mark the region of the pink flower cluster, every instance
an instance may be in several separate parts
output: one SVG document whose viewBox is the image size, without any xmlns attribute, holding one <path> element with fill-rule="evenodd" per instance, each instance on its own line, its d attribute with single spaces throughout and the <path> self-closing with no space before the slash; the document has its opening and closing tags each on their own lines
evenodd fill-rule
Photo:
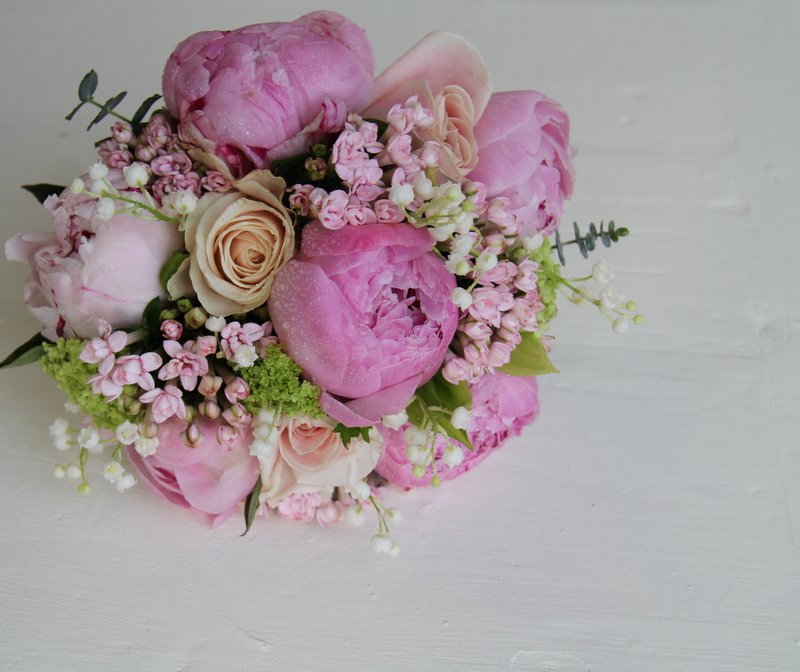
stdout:
<svg viewBox="0 0 800 672">
<path fill-rule="evenodd" d="M 149 192 L 161 203 L 167 195 L 186 190 L 199 198 L 204 191 L 225 193 L 232 188 L 229 179 L 219 170 L 208 169 L 194 162 L 186 152 L 192 147 L 181 140 L 176 132 L 174 121 L 163 114 L 157 113 L 152 116 L 139 134 L 135 136 L 131 125 L 123 120 L 115 123 L 111 130 L 111 137 L 97 145 L 100 161 L 110 168 L 122 169 L 136 162 L 146 168 L 150 177 L 147 184 Z"/>
</svg>

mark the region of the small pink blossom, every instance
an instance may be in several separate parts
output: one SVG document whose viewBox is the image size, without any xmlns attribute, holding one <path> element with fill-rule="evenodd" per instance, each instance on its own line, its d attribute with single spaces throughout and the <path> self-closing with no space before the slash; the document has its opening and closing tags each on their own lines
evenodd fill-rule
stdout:
<svg viewBox="0 0 800 672">
<path fill-rule="evenodd" d="M 161 325 L 161 331 L 164 338 L 171 340 L 176 340 L 180 338 L 183 332 L 183 325 L 175 320 L 164 320 Z"/>
<path fill-rule="evenodd" d="M 344 505 L 340 502 L 336 502 L 330 501 L 319 506 L 316 511 L 316 518 L 318 523 L 323 527 L 325 527 L 329 524 L 341 521 L 344 517 Z"/>
<path fill-rule="evenodd" d="M 217 350 L 217 340 L 215 335 L 204 335 L 197 338 L 191 348 L 192 352 L 205 357 L 214 354 Z"/>
<path fill-rule="evenodd" d="M 188 174 L 191 170 L 192 166 L 192 161 L 186 153 L 182 152 L 175 152 L 177 153 L 156 157 L 150 164 L 151 171 L 156 175 L 164 177 L 168 177 Z"/>
<path fill-rule="evenodd" d="M 235 428 L 244 428 L 251 424 L 252 417 L 242 405 L 237 402 L 233 404 L 222 413 L 222 416 L 227 423 Z"/>
<path fill-rule="evenodd" d="M 302 216 L 308 216 L 311 204 L 310 195 L 316 188 L 312 185 L 306 185 L 296 184 L 291 189 L 291 193 L 289 197 L 289 204 L 292 209 Z"/>
<path fill-rule="evenodd" d="M 385 223 L 395 223 L 404 221 L 405 216 L 401 208 L 387 199 L 380 199 L 374 204 L 373 209 L 376 215 L 378 222 Z"/>
<path fill-rule="evenodd" d="M 328 229 L 333 230 L 341 228 L 346 224 L 345 217 L 345 212 L 349 201 L 349 197 L 347 193 L 341 190 L 335 190 L 323 198 L 319 208 L 317 217 L 323 226 Z"/>
<path fill-rule="evenodd" d="M 100 337 L 92 338 L 85 346 L 79 357 L 83 361 L 89 363 L 101 363 L 101 368 L 105 369 L 105 374 L 109 371 L 115 359 L 114 354 L 122 350 L 125 346 L 127 342 L 127 333 L 122 331 L 117 331 L 112 333 L 110 324 L 106 320 L 98 319 L 98 330 Z"/>
<path fill-rule="evenodd" d="M 366 205 L 349 206 L 345 212 L 345 217 L 347 224 L 354 226 L 373 224 L 377 222 L 377 217 L 373 209 Z"/>
<path fill-rule="evenodd" d="M 243 326 L 238 322 L 234 321 L 227 324 L 220 334 L 221 338 L 221 348 L 227 359 L 232 359 L 240 346 L 244 345 L 249 346 L 261 339 L 264 334 L 264 328 L 254 323 L 247 323 Z"/>
<path fill-rule="evenodd" d="M 112 138 L 119 143 L 124 144 L 129 144 L 133 137 L 131 125 L 127 122 L 122 121 L 118 121 L 112 126 L 111 133 Z"/>
<path fill-rule="evenodd" d="M 121 148 L 111 152 L 104 162 L 109 168 L 116 169 L 121 169 L 133 164 L 133 155 L 126 149 Z"/>
<path fill-rule="evenodd" d="M 393 164 L 402 167 L 407 165 L 413 161 L 412 154 L 412 139 L 410 135 L 403 133 L 393 135 L 386 144 L 385 153 L 381 155 L 380 163 L 383 165 Z"/>
<path fill-rule="evenodd" d="M 156 353 L 148 352 L 140 356 L 132 355 L 127 356 L 117 359 L 114 369 L 111 374 L 111 378 L 114 383 L 120 385 L 137 384 L 144 390 L 152 390 L 154 386 L 154 380 L 149 372 L 158 369 L 162 363 L 161 357 Z"/>
<path fill-rule="evenodd" d="M 153 114 L 142 133 L 143 139 L 149 145 L 157 149 L 165 146 L 169 138 L 172 134 L 167 118 L 161 114 Z"/>
<path fill-rule="evenodd" d="M 307 522 L 313 521 L 315 517 L 316 507 L 320 506 L 322 502 L 320 495 L 317 493 L 302 493 L 300 494 L 293 494 L 282 499 L 278 504 L 277 509 L 280 516 L 291 520 Z"/>
<path fill-rule="evenodd" d="M 226 398 L 232 403 L 234 403 L 238 400 L 242 400 L 248 397 L 250 393 L 250 388 L 247 382 L 240 377 L 236 377 L 226 385 L 224 393 Z"/>
<path fill-rule="evenodd" d="M 523 260 L 518 266 L 518 271 L 514 279 L 514 286 L 521 291 L 527 293 L 534 291 L 537 287 L 537 277 L 536 272 L 539 268 L 539 264 L 530 260 Z"/>
<path fill-rule="evenodd" d="M 97 145 L 98 155 L 102 162 L 106 163 L 113 152 L 117 151 L 119 148 L 119 144 L 116 140 L 110 139 L 102 141 Z"/>
<path fill-rule="evenodd" d="M 222 172 L 214 170 L 209 170 L 201 179 L 201 186 L 208 191 L 220 193 L 225 193 L 230 190 L 232 186 L 229 180 Z"/>
<path fill-rule="evenodd" d="M 188 391 L 194 390 L 197 384 L 197 379 L 208 373 L 208 363 L 205 356 L 197 354 L 191 350 L 192 342 L 186 344 L 187 348 L 174 340 L 168 340 L 163 343 L 164 351 L 173 358 L 159 371 L 158 376 L 160 380 L 171 380 L 180 376 L 182 387 Z"/>
<path fill-rule="evenodd" d="M 154 421 L 159 424 L 174 416 L 183 420 L 186 416 L 186 410 L 185 405 L 182 399 L 182 391 L 177 387 L 173 385 L 167 385 L 162 389 L 156 388 L 142 395 L 139 400 L 150 405 L 150 409 Z"/>
</svg>

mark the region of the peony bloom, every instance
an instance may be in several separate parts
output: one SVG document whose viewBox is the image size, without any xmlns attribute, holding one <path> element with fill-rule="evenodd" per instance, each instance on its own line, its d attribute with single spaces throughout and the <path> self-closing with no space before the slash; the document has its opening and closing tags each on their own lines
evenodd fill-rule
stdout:
<svg viewBox="0 0 800 672">
<path fill-rule="evenodd" d="M 569 142 L 569 121 L 565 111 L 558 103 L 533 90 L 494 93 L 475 128 L 479 158 L 477 166 L 469 174 L 469 179 L 484 183 L 488 189 L 487 198 L 503 197 L 509 199 L 510 211 L 522 220 L 521 235 L 530 235 L 537 231 L 546 236 L 554 231 L 560 220 L 563 201 L 571 197 L 574 179 Z"/>
<path fill-rule="evenodd" d="M 253 168 L 269 168 L 274 160 L 297 155 L 332 132 L 341 130 L 348 110 L 362 110 L 372 100 L 374 59 L 371 46 L 363 30 L 340 14 L 328 11 L 315 11 L 289 23 L 281 22 L 251 25 L 232 31 L 213 31 L 197 33 L 179 44 L 166 64 L 162 82 L 165 102 L 171 115 L 180 121 L 179 132 L 187 140 L 225 161 L 239 178 Z"/>
<path fill-rule="evenodd" d="M 498 448 L 509 438 L 520 435 L 523 427 L 535 420 L 539 412 L 536 377 L 516 377 L 497 372 L 485 375 L 470 386 L 473 399 L 473 405 L 467 431 L 473 450 L 464 449 L 464 460 L 459 466 L 449 467 L 440 460 L 447 442 L 440 436 L 436 439 L 437 472 L 441 480 L 450 480 L 480 464 L 490 453 Z M 385 439 L 383 452 L 375 468 L 378 473 L 395 485 L 404 488 L 429 484 L 432 474 L 432 467 L 428 466 L 425 476 L 416 479 L 411 472 L 412 467 L 405 454 L 404 428 L 394 430 L 383 427 L 381 431 Z"/>
<path fill-rule="evenodd" d="M 332 431 L 335 424 L 328 419 L 315 420 L 307 416 L 291 417 L 276 428 L 277 433 L 276 448 L 269 457 L 261 459 L 262 493 L 273 506 L 288 496 L 320 492 L 338 486 L 347 486 L 361 480 L 372 471 L 381 453 L 382 437 L 374 429 L 368 442 L 359 437 L 355 438 L 345 447 L 339 434 Z"/>
<path fill-rule="evenodd" d="M 417 387 L 427 381 L 440 367 L 457 325 L 458 309 L 449 298 L 456 280 L 446 269 L 442 260 L 431 251 L 433 240 L 428 232 L 404 223 L 346 227 L 333 231 L 314 221 L 304 228 L 301 252 L 282 269 L 276 278 L 268 306 L 276 333 L 287 354 L 302 367 L 307 377 L 323 389 L 320 401 L 324 411 L 347 426 L 367 426 L 404 409 Z"/>
<path fill-rule="evenodd" d="M 177 298 L 195 293 L 205 309 L 213 315 L 222 316 L 249 311 L 265 303 L 271 289 L 275 274 L 294 253 L 294 215 L 279 202 L 285 183 L 267 171 L 255 171 L 234 184 L 234 189 L 225 193 L 208 193 L 199 201 L 195 210 L 186 220 L 184 235 L 186 247 L 192 256 L 185 260 L 168 285 L 172 297 Z"/>
<path fill-rule="evenodd" d="M 89 339 L 98 335 L 98 318 L 104 320 L 115 329 L 130 327 L 141 321 L 144 308 L 154 297 L 165 296 L 159 282 L 159 272 L 172 253 L 182 248 L 182 238 L 176 224 L 160 221 L 145 221 L 128 214 L 120 214 L 104 220 L 94 215 L 99 201 L 85 194 L 75 194 L 67 190 L 59 196 L 51 196 L 44 203 L 53 216 L 55 233 L 22 233 L 8 240 L 5 247 L 8 260 L 27 262 L 32 268 L 24 289 L 24 299 L 30 311 L 44 326 L 43 335 L 52 341 L 60 337 Z M 119 170 L 111 170 L 107 177 L 125 196 L 126 187 Z M 88 176 L 84 176 L 84 182 L 88 187 Z"/>
<path fill-rule="evenodd" d="M 219 443 L 217 439 L 217 422 L 205 419 L 198 421 L 201 437 L 196 447 L 191 448 L 184 444 L 181 435 L 187 428 L 186 422 L 173 418 L 160 426 L 157 449 L 153 455 L 142 457 L 133 446 L 128 446 L 127 454 L 146 486 L 160 498 L 184 508 L 190 508 L 205 514 L 210 525 L 216 526 L 239 510 L 238 504 L 251 492 L 259 476 L 259 461 L 249 454 L 248 446 L 253 438 L 249 429 L 241 429 L 233 439 Z"/>
</svg>

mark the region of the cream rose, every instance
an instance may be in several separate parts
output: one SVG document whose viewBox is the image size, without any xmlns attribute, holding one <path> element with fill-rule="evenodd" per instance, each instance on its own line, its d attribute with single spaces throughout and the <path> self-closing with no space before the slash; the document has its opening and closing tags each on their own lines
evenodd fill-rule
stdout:
<svg viewBox="0 0 800 672">
<path fill-rule="evenodd" d="M 434 124 L 420 133 L 422 139 L 435 139 L 441 142 L 446 150 L 446 157 L 440 157 L 440 162 L 448 161 L 450 165 L 443 164 L 439 168 L 450 177 L 456 178 L 466 175 L 478 164 L 478 150 L 474 132 L 474 104 L 468 93 L 461 86 L 450 85 L 445 87 L 433 98 Z"/>
<path fill-rule="evenodd" d="M 333 431 L 334 423 L 329 419 L 316 420 L 307 416 L 291 417 L 276 428 L 278 434 L 274 449 L 268 459 L 261 458 L 262 494 L 271 505 L 292 494 L 318 492 L 338 486 L 346 486 L 362 479 L 372 471 L 380 456 L 383 439 L 374 429 L 370 433 L 370 442 L 356 437 L 345 447 L 339 434 Z"/>
<path fill-rule="evenodd" d="M 208 193 L 200 200 L 195 211 L 187 218 L 184 233 L 186 247 L 190 255 L 167 284 L 172 299 L 195 293 L 202 306 L 212 315 L 223 316 L 252 310 L 264 304 L 269 296 L 275 274 L 295 254 L 294 215 L 281 204 L 280 197 L 285 187 L 284 181 L 266 170 L 252 171 L 241 180 L 233 182 L 234 190 L 224 193 Z"/>
</svg>

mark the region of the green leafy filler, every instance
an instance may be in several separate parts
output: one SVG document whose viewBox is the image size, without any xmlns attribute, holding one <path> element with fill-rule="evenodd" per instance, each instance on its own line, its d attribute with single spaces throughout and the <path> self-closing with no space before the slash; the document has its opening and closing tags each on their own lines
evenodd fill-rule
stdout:
<svg viewBox="0 0 800 672">
<path fill-rule="evenodd" d="M 427 382 L 418 389 L 406 409 L 410 422 L 419 427 L 431 427 L 435 432 L 443 434 L 459 442 L 471 451 L 472 445 L 465 430 L 456 428 L 452 425 L 451 418 L 452 412 L 460 406 L 471 408 L 472 404 L 471 392 L 467 383 L 462 381 L 457 385 L 448 382 L 439 371 Z"/>
<path fill-rule="evenodd" d="M 238 374 L 250 385 L 251 394 L 241 402 L 249 412 L 255 414 L 261 408 L 279 407 L 283 413 L 289 416 L 307 415 L 315 419 L 326 417 L 319 404 L 320 387 L 301 379 L 302 368 L 282 351 L 282 345 L 269 345 L 264 356 L 256 361 L 252 366 L 239 368 Z"/>
<path fill-rule="evenodd" d="M 118 425 L 128 421 L 135 421 L 136 417 L 126 412 L 122 404 L 122 399 L 135 396 L 138 391 L 138 385 L 124 385 L 122 394 L 115 400 L 107 402 L 103 396 L 92 392 L 92 388 L 86 381 L 98 371 L 98 364 L 85 363 L 79 356 L 87 342 L 84 340 L 59 338 L 55 343 L 42 343 L 44 353 L 39 360 L 40 364 L 45 372 L 56 380 L 60 389 L 66 393 L 70 401 L 80 407 L 83 412 L 91 415 L 96 426 L 114 431 Z M 125 349 L 120 354 L 125 355 Z"/>
<path fill-rule="evenodd" d="M 345 447 L 349 449 L 349 443 L 354 439 L 359 437 L 363 439 L 364 441 L 369 442 L 369 434 L 370 426 L 362 427 L 348 427 L 342 423 L 338 423 L 333 430 L 335 433 L 339 434 Z"/>
</svg>

